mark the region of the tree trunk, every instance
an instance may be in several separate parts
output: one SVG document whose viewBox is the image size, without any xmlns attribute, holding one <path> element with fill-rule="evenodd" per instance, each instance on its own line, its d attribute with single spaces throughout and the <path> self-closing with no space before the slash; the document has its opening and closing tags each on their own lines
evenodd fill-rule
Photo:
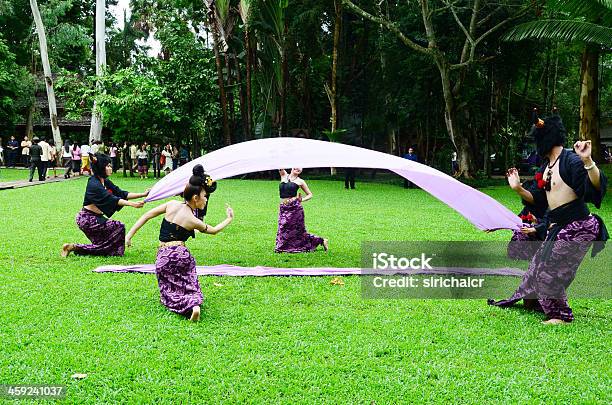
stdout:
<svg viewBox="0 0 612 405">
<path fill-rule="evenodd" d="M 26 123 L 26 129 L 25 136 L 27 136 L 31 141 L 33 130 L 33 117 L 34 115 L 36 102 L 34 101 L 30 107 L 29 106 L 28 113 Z"/>
<path fill-rule="evenodd" d="M 249 135 L 247 121 L 246 103 L 243 89 L 241 69 L 237 58 L 235 52 L 232 52 L 232 57 L 233 61 L 236 71 L 236 77 L 239 95 L 239 101 L 243 132 L 244 140 L 249 140 Z"/>
<path fill-rule="evenodd" d="M 98 81 L 97 85 L 98 91 L 102 91 L 99 80 L 103 74 L 106 63 L 105 40 L 105 0 L 96 0 L 95 31 L 95 46 L 96 68 L 96 76 L 98 77 Z M 94 100 L 90 130 L 90 140 L 101 140 L 103 121 L 102 113 L 97 108 L 96 102 Z"/>
<path fill-rule="evenodd" d="M 235 129 L 235 109 L 233 87 L 233 82 L 232 69 L 230 57 L 229 50 L 224 53 L 224 59 L 226 68 L 227 80 L 227 87 L 230 92 L 226 93 L 228 105 L 229 114 L 229 127 L 231 132 L 233 133 Z"/>
<path fill-rule="evenodd" d="M 231 136 L 228 119 L 227 108 L 227 101 L 225 91 L 223 73 L 221 58 L 219 50 L 219 33 L 213 16 L 209 14 L 209 21 L 213 38 L 213 50 L 215 55 L 215 59 L 217 71 L 217 81 L 220 93 L 220 99 L 223 117 L 223 129 L 225 146 L 231 145 Z"/>
<path fill-rule="evenodd" d="M 585 48 L 582 55 L 581 76 L 580 101 L 580 123 L 579 138 L 582 140 L 591 140 L 592 146 L 592 156 L 595 161 L 602 162 L 602 158 L 599 129 L 598 83 L 598 69 L 599 55 L 600 51 L 598 46 L 589 44 Z"/>
<path fill-rule="evenodd" d="M 453 144 L 457 148 L 459 171 L 458 169 L 457 177 L 461 176 L 465 178 L 471 178 L 473 173 L 473 154 L 467 139 L 460 130 L 457 121 L 456 101 L 452 92 L 452 88 L 450 78 L 450 72 L 447 65 L 443 60 L 436 58 L 436 65 L 440 73 L 442 83 L 444 102 L 445 100 L 445 121 L 448 133 Z"/>
<path fill-rule="evenodd" d="M 48 102 L 51 127 L 54 141 L 56 145 L 62 145 L 60 130 L 58 123 L 57 110 L 52 77 L 48 55 L 46 37 L 44 28 L 37 2 L 37 0 L 30 0 L 30 3 L 34 19 L 39 40 L 41 59 L 43 66 Z"/>
<path fill-rule="evenodd" d="M 335 19 L 333 43 L 332 63 L 330 99 L 331 109 L 331 131 L 334 132 L 338 129 L 338 110 L 337 99 L 338 101 L 337 92 L 337 81 L 338 63 L 339 49 L 340 35 L 342 19 L 342 14 L 341 5 L 338 0 L 335 0 Z"/>
<path fill-rule="evenodd" d="M 342 10 L 340 0 L 334 0 L 335 18 L 333 42 L 332 60 L 331 87 L 329 93 L 329 98 L 331 110 L 331 132 L 335 134 L 338 128 L 338 111 L 337 78 L 339 53 L 340 37 L 342 18 Z M 336 169 L 332 166 L 330 169 L 330 175 L 336 175 Z"/>
<path fill-rule="evenodd" d="M 246 140 L 249 140 L 253 138 L 252 127 L 252 90 L 251 86 L 252 60 L 251 44 L 250 33 L 248 27 L 245 27 L 245 39 L 246 61 L 246 100 L 247 114 L 245 126 L 246 126 Z"/>
<path fill-rule="evenodd" d="M 279 136 L 283 136 L 287 134 L 287 120 L 286 107 L 288 75 L 287 39 L 288 31 L 288 24 L 285 18 L 283 37 L 281 43 L 281 84 L 280 88 L 281 92 L 280 97 L 279 122 Z"/>
</svg>

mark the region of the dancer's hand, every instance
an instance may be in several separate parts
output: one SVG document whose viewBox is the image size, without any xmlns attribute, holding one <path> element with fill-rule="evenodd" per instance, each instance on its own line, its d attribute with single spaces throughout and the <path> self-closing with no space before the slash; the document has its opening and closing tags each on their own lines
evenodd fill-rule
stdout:
<svg viewBox="0 0 612 405">
<path fill-rule="evenodd" d="M 145 202 L 143 201 L 134 202 L 130 201 L 130 206 L 134 207 L 135 208 L 142 208 L 144 206 Z"/>
<path fill-rule="evenodd" d="M 144 193 L 143 192 L 144 196 L 144 197 L 148 196 L 151 190 L 151 188 L 147 188 L 149 189 L 146 189 Z"/>
<path fill-rule="evenodd" d="M 592 145 L 590 140 L 586 140 L 588 141 L 577 141 L 574 145 L 574 149 L 576 153 L 583 161 L 586 160 L 590 160 L 592 151 Z"/>
<path fill-rule="evenodd" d="M 234 217 L 234 212 L 230 205 L 226 203 L 225 205 L 226 207 L 226 213 L 228 218 L 233 219 Z"/>
<path fill-rule="evenodd" d="M 531 234 L 536 233 L 536 229 L 533 227 L 523 226 L 521 229 L 521 233 L 526 234 Z"/>
<path fill-rule="evenodd" d="M 513 190 L 515 190 L 521 187 L 520 177 L 517 169 L 513 167 L 508 170 L 506 174 L 508 182 L 510 186 Z"/>
<path fill-rule="evenodd" d="M 125 239 L 125 246 L 127 247 L 131 247 L 131 238 L 127 237 Z"/>
</svg>

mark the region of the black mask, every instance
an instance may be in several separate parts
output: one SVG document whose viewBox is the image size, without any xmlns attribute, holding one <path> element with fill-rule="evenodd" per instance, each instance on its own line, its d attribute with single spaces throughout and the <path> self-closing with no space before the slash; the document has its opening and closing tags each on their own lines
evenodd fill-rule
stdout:
<svg viewBox="0 0 612 405">
<path fill-rule="evenodd" d="M 567 133 L 561 119 L 558 115 L 554 115 L 544 120 L 544 125 L 539 129 L 535 124 L 532 130 L 536 144 L 536 151 L 540 157 L 545 157 L 551 150 L 554 146 L 563 146 L 565 142 Z"/>
</svg>

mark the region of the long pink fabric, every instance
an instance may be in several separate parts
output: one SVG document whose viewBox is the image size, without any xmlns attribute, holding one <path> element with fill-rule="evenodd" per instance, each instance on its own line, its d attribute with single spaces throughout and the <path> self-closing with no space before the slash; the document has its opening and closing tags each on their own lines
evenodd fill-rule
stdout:
<svg viewBox="0 0 612 405">
<path fill-rule="evenodd" d="M 259 266 L 253 267 L 243 267 L 225 264 L 210 266 L 197 266 L 197 274 L 200 276 L 329 276 L 375 274 L 371 271 L 365 271 L 359 268 L 279 268 Z M 496 269 L 478 268 L 441 267 L 428 270 L 408 270 L 398 271 L 394 274 L 445 274 L 468 275 L 481 275 L 514 276 L 519 277 L 523 275 L 523 271 L 513 268 L 498 268 Z M 93 272 L 132 273 L 155 273 L 155 264 L 124 265 L 108 265 L 99 267 L 93 270 Z"/>
<path fill-rule="evenodd" d="M 192 173 L 192 168 L 199 163 L 213 179 L 218 180 L 247 173 L 282 168 L 300 167 L 304 168 L 325 167 L 347 167 L 388 169 L 416 184 L 458 212 L 481 230 L 520 229 L 521 223 L 520 218 L 494 199 L 431 167 L 395 156 L 376 151 L 343 144 L 298 138 L 282 137 L 249 141 L 232 145 L 209 153 L 184 165 L 163 178 L 154 185 L 146 201 L 155 201 L 180 194 Z"/>
</svg>

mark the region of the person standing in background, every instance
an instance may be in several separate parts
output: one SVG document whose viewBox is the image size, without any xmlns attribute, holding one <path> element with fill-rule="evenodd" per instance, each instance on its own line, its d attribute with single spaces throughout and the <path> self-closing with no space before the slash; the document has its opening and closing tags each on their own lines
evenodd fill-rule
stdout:
<svg viewBox="0 0 612 405">
<path fill-rule="evenodd" d="M 451 155 L 451 167 L 452 175 L 455 176 L 456 176 L 459 171 L 459 169 L 457 157 L 457 152 L 455 151 L 453 151 Z"/>
<path fill-rule="evenodd" d="M 91 174 L 89 156 L 91 149 L 89 144 L 82 144 L 80 150 L 81 148 L 81 174 L 85 174 L 84 173 L 86 170 L 88 174 Z"/>
<path fill-rule="evenodd" d="M 71 177 L 72 165 L 72 146 L 69 139 L 64 141 L 64 145 L 61 150 L 62 161 L 62 165 L 65 170 L 64 175 L 64 179 Z"/>
<path fill-rule="evenodd" d="M 39 145 L 42 149 L 42 153 L 40 157 L 42 169 L 43 169 L 43 179 L 47 179 L 47 172 L 49 165 L 49 158 L 50 154 L 49 149 L 50 147 L 48 143 L 46 142 L 45 137 L 41 137 L 39 144 Z"/>
<path fill-rule="evenodd" d="M 15 138 L 14 136 L 11 136 L 9 141 L 7 144 L 8 153 L 7 154 L 8 159 L 7 160 L 7 167 L 15 167 L 16 162 L 18 154 L 19 144 L 19 143 Z"/>
<path fill-rule="evenodd" d="M 179 151 L 177 147 L 173 145 L 172 150 L 172 170 L 176 170 L 178 168 L 179 158 Z"/>
<path fill-rule="evenodd" d="M 411 161 L 418 162 L 418 156 L 415 154 L 413 146 L 408 148 L 408 153 L 403 156 L 406 159 Z M 404 188 L 414 188 L 414 183 L 413 183 L 406 179 L 404 179 Z"/>
<path fill-rule="evenodd" d="M 138 151 L 137 154 L 138 170 L 141 180 L 147 178 L 148 178 L 148 152 L 147 152 L 145 144 L 143 144 Z"/>
<path fill-rule="evenodd" d="M 154 172 L 154 178 L 160 178 L 161 176 L 160 172 L 161 172 L 160 162 L 161 154 L 161 150 L 159 144 L 156 143 L 151 149 L 151 156 L 152 164 Z"/>
<path fill-rule="evenodd" d="M 49 153 L 48 160 L 49 164 L 48 168 L 53 170 L 53 177 L 56 178 L 57 176 L 56 170 L 57 164 L 58 151 L 57 151 L 54 140 L 50 140 L 49 143 L 49 147 L 48 151 Z"/>
<path fill-rule="evenodd" d="M 138 162 L 137 153 L 138 155 L 138 148 L 135 143 L 133 143 L 130 148 L 130 156 L 131 160 L 132 172 L 137 168 Z"/>
<path fill-rule="evenodd" d="M 162 152 L 162 157 L 160 158 L 164 160 L 162 164 L 160 160 L 160 164 L 162 167 L 163 165 L 162 170 L 167 174 L 172 171 L 172 148 L 170 144 L 167 144 Z"/>
<path fill-rule="evenodd" d="M 115 143 L 111 143 L 110 148 L 110 156 L 114 173 L 118 172 L 118 149 Z"/>
<path fill-rule="evenodd" d="M 81 150 L 77 143 L 75 142 L 72 146 L 71 150 L 72 160 L 72 170 L 75 175 L 79 175 L 81 174 L 80 169 L 81 171 Z"/>
<path fill-rule="evenodd" d="M 29 182 L 32 182 L 35 169 L 37 169 L 38 173 L 39 181 L 45 181 L 43 165 L 41 158 L 43 154 L 43 150 L 39 143 L 39 137 L 34 136 L 32 140 L 32 145 L 30 148 L 30 167 Z"/>
<path fill-rule="evenodd" d="M 22 163 L 24 167 L 29 167 L 29 151 L 32 144 L 32 143 L 28 138 L 26 135 L 21 143 L 22 151 L 21 156 L 22 154 Z"/>
</svg>

